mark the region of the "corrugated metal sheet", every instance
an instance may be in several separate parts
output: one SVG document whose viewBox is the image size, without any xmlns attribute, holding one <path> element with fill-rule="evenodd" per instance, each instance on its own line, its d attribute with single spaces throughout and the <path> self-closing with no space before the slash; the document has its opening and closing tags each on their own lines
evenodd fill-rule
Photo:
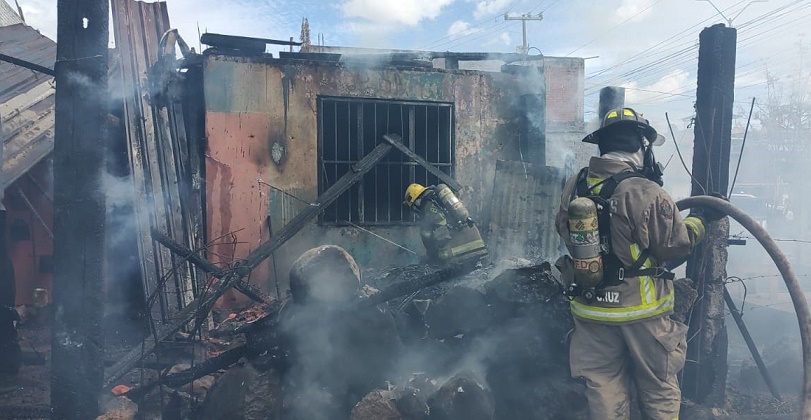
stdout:
<svg viewBox="0 0 811 420">
<path fill-rule="evenodd" d="M 20 17 L 12 7 L 4 0 L 0 0 L 0 26 L 6 26 L 23 23 L 22 19 Z"/>
<path fill-rule="evenodd" d="M 2 121 L 4 148 L 2 187 L 6 188 L 53 151 L 54 107 L 55 91 L 52 77 L 8 63 L 0 62 L 0 114 Z M 20 24 L 10 26 L 0 27 L 0 53 L 48 67 L 52 69 L 56 56 L 56 43 L 30 27 Z M 0 0 L 0 4 L 6 3 Z"/>
<path fill-rule="evenodd" d="M 0 53 L 4 54 L 52 69 L 56 58 L 56 43 L 38 32 L 32 28 L 22 24 L 12 25 L 13 26 L 0 27 Z M 11 98 L 26 92 L 46 80 L 50 80 L 53 78 L 25 68 L 4 62 L 0 62 L 0 103 L 5 102 Z"/>
<path fill-rule="evenodd" d="M 556 168 L 544 167 L 518 161 L 498 160 L 496 168 L 488 242 L 488 250 L 498 258 L 520 257 L 535 260 L 552 260 L 558 256 L 561 242 L 554 223 L 562 190 L 563 178 L 562 172 Z"/>
<path fill-rule="evenodd" d="M 142 272 L 146 296 L 158 296 L 160 305 L 153 305 L 153 319 L 166 321 L 192 300 L 205 279 L 202 273 L 151 239 L 151 228 L 166 233 L 176 241 L 192 249 L 200 249 L 203 239 L 200 186 L 188 185 L 200 176 L 192 172 L 200 165 L 193 160 L 198 157 L 186 136 L 182 110 L 179 104 L 159 104 L 154 101 L 155 92 L 150 92 L 150 77 L 161 76 L 152 72 L 161 54 L 160 39 L 171 27 L 165 2 L 149 3 L 131 0 L 113 0 L 112 5 L 113 29 L 120 60 L 121 84 L 130 163 L 136 194 L 135 206 L 138 230 L 138 241 Z"/>
<path fill-rule="evenodd" d="M 50 154 L 53 148 L 55 113 L 54 102 L 55 90 L 50 81 L 45 81 L 28 92 L 19 95 L 0 105 L 4 143 L 4 156 L 2 168 L 2 181 L 0 185 L 4 189 L 8 187 L 37 163 Z"/>
</svg>

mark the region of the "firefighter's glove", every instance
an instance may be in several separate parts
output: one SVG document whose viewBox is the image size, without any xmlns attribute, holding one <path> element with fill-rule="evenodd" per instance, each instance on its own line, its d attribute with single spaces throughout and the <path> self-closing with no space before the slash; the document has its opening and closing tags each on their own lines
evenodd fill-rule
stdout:
<svg viewBox="0 0 811 420">
<path fill-rule="evenodd" d="M 701 215 L 705 222 L 710 223 L 715 222 L 728 215 L 722 212 L 710 207 L 703 207 L 698 209 Z M 718 193 L 712 193 L 707 196 L 721 199 L 725 201 L 729 201 L 728 198 Z"/>
</svg>

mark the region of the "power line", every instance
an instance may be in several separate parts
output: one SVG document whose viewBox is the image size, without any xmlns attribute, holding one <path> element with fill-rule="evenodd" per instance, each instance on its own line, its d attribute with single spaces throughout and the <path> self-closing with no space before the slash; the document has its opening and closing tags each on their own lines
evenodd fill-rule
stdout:
<svg viewBox="0 0 811 420">
<path fill-rule="evenodd" d="M 633 15 L 601 34 L 600 36 L 596 37 L 565 55 L 568 57 L 572 55 L 575 52 L 589 45 L 598 39 L 602 38 L 607 34 L 615 30 L 624 24 L 639 16 L 664 0 L 658 0 L 643 9 L 637 13 Z"/>
<path fill-rule="evenodd" d="M 689 176 L 693 182 L 701 188 L 706 196 L 706 190 L 702 184 L 696 179 L 688 168 L 679 148 L 678 143 L 673 132 L 672 125 L 669 119 L 668 113 L 665 113 L 667 123 L 677 152 L 680 160 L 686 172 Z"/>
<path fill-rule="evenodd" d="M 509 13 L 519 0 L 514 0 L 507 6 L 505 12 L 494 14 L 475 22 L 463 32 L 467 32 L 471 35 L 481 32 L 479 31 L 475 31 L 469 32 L 473 29 L 484 25 L 489 22 L 492 24 L 494 19 L 497 19 L 505 13 Z M 430 49 L 448 42 L 457 40 L 462 37 L 469 36 L 464 34 L 459 35 L 457 34 L 449 34 L 443 37 L 425 44 L 417 49 Z M 445 40 L 449 40 L 446 42 L 441 42 Z M 499 21 L 494 22 L 499 24 Z"/>
<path fill-rule="evenodd" d="M 603 83 L 609 84 L 616 79 L 636 76 L 638 81 L 644 76 L 652 76 L 662 70 L 666 63 L 668 69 L 681 66 L 695 60 L 695 56 L 691 56 L 686 60 L 676 61 L 697 48 L 697 44 L 692 45 L 673 52 L 618 75 L 613 76 Z M 763 27 L 773 22 L 794 14 L 798 11 L 807 8 L 810 4 L 800 4 L 804 0 L 799 0 L 776 8 L 740 25 L 741 33 L 749 33 L 753 28 Z M 620 67 L 631 60 L 630 59 L 589 75 L 587 79 L 592 79 L 609 71 Z M 771 27 L 758 34 L 744 39 L 749 40 L 771 31 L 784 30 L 790 29 L 785 24 Z M 752 45 L 758 41 L 757 39 L 752 42 L 739 44 L 739 48 L 743 46 Z M 801 17 L 788 22 L 789 24 L 801 21 L 805 18 Z M 640 53 L 631 58 L 641 58 L 647 54 Z M 676 34 L 667 40 L 673 39 L 680 34 Z M 736 7 L 732 6 L 724 11 Z M 791 8 L 800 5 L 792 10 Z"/>
<path fill-rule="evenodd" d="M 756 99 L 753 97 L 747 122 L 742 142 L 741 149 L 738 159 L 735 172 L 731 186 L 729 192 L 727 196 L 731 196 L 732 192 L 734 191 L 734 187 L 736 182 L 739 171 L 742 158 L 745 148 L 746 140 L 750 125 L 752 115 Z"/>
</svg>

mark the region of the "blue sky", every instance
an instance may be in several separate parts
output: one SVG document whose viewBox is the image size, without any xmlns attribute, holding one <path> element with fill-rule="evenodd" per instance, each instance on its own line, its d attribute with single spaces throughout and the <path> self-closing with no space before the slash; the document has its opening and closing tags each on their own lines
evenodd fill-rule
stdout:
<svg viewBox="0 0 811 420">
<path fill-rule="evenodd" d="M 329 2 L 314 0 L 167 0 L 170 19 L 191 46 L 197 46 L 197 30 L 281 39 L 298 38 L 302 17 L 309 18 L 313 43 L 322 32 L 328 45 L 408 49 L 511 52 L 521 43 L 521 22 L 503 20 L 503 14 L 543 13 L 544 21 L 527 23 L 529 44 L 546 55 L 592 57 L 586 61 L 586 120 L 593 117 L 599 88 L 608 84 L 627 86 L 628 103 L 639 108 L 656 123 L 663 124 L 665 111 L 675 120 L 691 116 L 695 86 L 698 34 L 703 27 L 725 21 L 709 2 L 689 0 L 617 0 L 610 2 L 589 0 L 334 0 Z M 739 30 L 736 106 L 744 114 L 752 97 L 766 98 L 765 82 L 767 71 L 786 85 L 801 84 L 804 91 L 808 83 L 809 54 L 804 24 L 811 19 L 811 0 L 773 0 L 754 2 L 750 0 L 712 0 L 729 17 L 736 17 L 733 23 Z M 29 24 L 55 38 L 56 18 L 56 0 L 19 0 Z"/>
</svg>

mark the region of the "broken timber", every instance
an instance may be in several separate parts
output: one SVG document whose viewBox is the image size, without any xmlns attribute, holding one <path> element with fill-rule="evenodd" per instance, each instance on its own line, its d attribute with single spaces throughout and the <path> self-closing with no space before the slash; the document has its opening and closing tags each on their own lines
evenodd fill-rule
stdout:
<svg viewBox="0 0 811 420">
<path fill-rule="evenodd" d="M 157 385 L 163 385 L 175 388 L 179 387 L 200 378 L 232 365 L 248 353 L 248 349 L 246 345 L 241 345 L 226 351 L 219 355 L 204 361 L 188 369 L 172 374 L 167 375 L 159 379 L 139 387 L 130 389 L 125 395 L 129 398 L 135 400 L 143 396 L 150 391 Z"/>
<path fill-rule="evenodd" d="M 0 61 L 2 61 L 19 66 L 51 76 L 55 76 L 55 71 L 47 67 L 43 66 L 24 60 L 20 59 L 4 54 L 0 54 Z"/>
<path fill-rule="evenodd" d="M 390 152 L 393 146 L 386 143 L 380 143 L 362 159 L 351 167 L 351 171 L 347 173 L 287 224 L 273 237 L 261 245 L 244 259 L 242 263 L 229 272 L 216 284 L 216 288 L 189 303 L 167 324 L 157 327 L 155 334 L 145 339 L 141 345 L 137 345 L 117 363 L 111 367 L 105 380 L 104 388 L 109 388 L 140 361 L 143 356 L 154 351 L 160 341 L 165 340 L 185 326 L 199 314 L 208 311 L 219 298 L 232 286 L 239 281 L 283 244 L 301 230 L 308 221 L 315 217 L 358 181 Z"/>
<path fill-rule="evenodd" d="M 152 233 L 153 239 L 161 244 L 174 253 L 186 259 L 194 265 L 205 272 L 221 280 L 228 273 L 207 260 L 201 257 L 191 249 L 175 241 L 166 234 L 153 230 Z M 265 302 L 270 299 L 262 292 L 250 284 L 241 280 L 234 283 L 234 288 L 247 296 L 257 302 Z"/>
<path fill-rule="evenodd" d="M 347 310 L 352 311 L 375 306 L 400 297 L 406 296 L 466 274 L 470 272 L 475 268 L 475 264 L 468 260 L 444 266 L 423 266 L 426 272 L 416 277 L 410 277 L 389 286 L 367 298 L 361 298 L 349 304 Z M 264 347 L 254 347 L 250 345 L 241 345 L 203 362 L 191 368 L 164 377 L 136 388 L 132 388 L 126 395 L 132 399 L 136 399 L 145 394 L 158 385 L 164 385 L 175 388 L 180 387 L 201 377 L 234 364 L 242 357 L 255 355 L 268 349 Z M 245 333 L 249 334 L 259 328 L 275 328 L 279 319 L 278 315 L 284 305 L 284 301 L 274 301 L 268 308 L 267 314 L 260 319 L 229 333 L 229 335 Z M 548 270 L 548 262 L 545 266 L 526 267 L 522 270 L 539 271 Z M 395 276 L 399 277 L 403 270 L 412 269 L 416 266 L 395 267 Z"/>
<path fill-rule="evenodd" d="M 420 165 L 447 185 L 454 191 L 459 191 L 463 187 L 457 181 L 428 162 L 423 158 L 412 151 L 402 143 L 400 136 L 395 134 L 387 134 L 382 137 L 392 145 L 408 157 Z"/>
</svg>

